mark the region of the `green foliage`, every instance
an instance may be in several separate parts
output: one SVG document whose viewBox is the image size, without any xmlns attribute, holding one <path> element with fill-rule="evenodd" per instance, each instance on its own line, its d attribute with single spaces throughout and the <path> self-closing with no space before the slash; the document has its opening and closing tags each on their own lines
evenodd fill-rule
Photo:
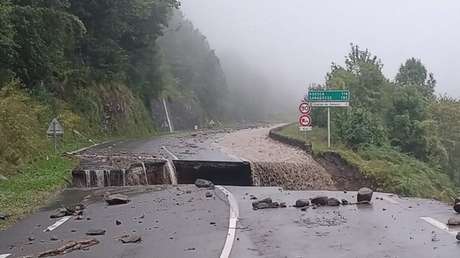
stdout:
<svg viewBox="0 0 460 258">
<path fill-rule="evenodd" d="M 429 119 L 428 114 L 428 102 L 418 90 L 415 86 L 408 86 L 396 90 L 394 95 L 392 109 L 388 112 L 389 128 L 392 145 L 400 147 L 403 152 L 412 154 L 417 158 L 426 161 L 430 161 L 436 164 L 441 165 L 447 162 L 447 153 L 441 143 L 438 133 L 437 125 L 434 121 Z"/>
<path fill-rule="evenodd" d="M 43 124 L 40 118 L 47 111 L 45 107 L 35 102 L 28 96 L 19 90 L 18 82 L 11 82 L 0 90 L 0 147 L 0 169 L 1 173 L 12 173 L 16 167 L 23 164 L 34 156 L 47 150 L 47 146 L 46 137 L 44 137 L 45 128 L 46 124 Z"/>
<path fill-rule="evenodd" d="M 74 161 L 59 156 L 51 155 L 46 158 L 36 160 L 21 168 L 20 172 L 15 175 L 8 178 L 8 180 L 0 181 L 0 210 L 12 216 L 12 218 L 6 221 L 0 221 L 0 230 L 20 219 L 44 204 L 56 191 L 61 190 L 66 183 L 70 179 L 70 175 L 69 171 L 76 165 Z"/>
<path fill-rule="evenodd" d="M 428 72 L 426 68 L 420 60 L 414 58 L 410 58 L 401 66 L 395 80 L 397 84 L 403 87 L 414 86 L 424 97 L 429 98 L 434 98 L 434 89 L 436 85 L 436 81 L 433 74 Z"/>
<path fill-rule="evenodd" d="M 313 128 L 313 132 L 308 132 L 306 139 L 304 134 L 299 132 L 296 122 L 282 129 L 279 133 L 284 136 L 301 140 L 305 140 L 312 143 L 313 149 L 315 156 L 320 156 L 332 151 L 339 155 L 346 163 L 358 169 L 364 177 L 368 178 L 376 183 L 379 191 L 396 193 L 406 196 L 413 196 L 425 198 L 433 198 L 446 201 L 451 201 L 456 195 L 458 189 L 446 174 L 444 174 L 440 169 L 418 160 L 411 156 L 402 153 L 388 146 L 365 145 L 353 151 L 340 143 L 335 143 L 333 150 L 326 148 L 327 134 L 326 130 L 319 128 Z"/>
<path fill-rule="evenodd" d="M 382 72 L 383 65 L 379 59 L 367 50 L 362 50 L 356 45 L 351 44 L 351 51 L 345 60 L 346 67 L 342 67 L 332 63 L 331 72 L 327 74 L 326 80 L 327 78 L 326 84 L 328 88 L 345 88 L 351 91 L 351 105 L 355 107 L 362 107 L 367 109 L 373 113 L 378 113 L 387 108 L 387 103 L 388 105 L 386 94 L 390 86 L 389 82 L 384 76 Z"/>
<path fill-rule="evenodd" d="M 354 149 L 364 145 L 375 145 L 379 146 L 383 145 L 387 142 L 386 133 L 384 128 L 382 122 L 371 113 L 365 109 L 361 108 L 352 108 L 351 110 L 343 115 L 339 116 L 335 123 L 337 134 L 346 145 Z"/>
<path fill-rule="evenodd" d="M 442 144 L 447 151 L 448 161 L 444 168 L 445 170 L 456 183 L 460 185 L 460 111 L 460 101 L 458 100 L 447 97 L 440 97 L 430 105 L 429 112 L 431 114 L 431 118 L 437 123 L 437 131 L 441 140 Z"/>
</svg>

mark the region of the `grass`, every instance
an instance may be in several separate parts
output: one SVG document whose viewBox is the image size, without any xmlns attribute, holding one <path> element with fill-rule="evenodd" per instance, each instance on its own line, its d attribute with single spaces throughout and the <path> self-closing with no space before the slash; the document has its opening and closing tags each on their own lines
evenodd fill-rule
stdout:
<svg viewBox="0 0 460 258">
<path fill-rule="evenodd" d="M 12 82 L 7 85 L 0 85 L 0 147 L 0 175 L 9 180 L 0 180 L 0 212 L 12 216 L 6 221 L 0 221 L 0 229 L 4 229 L 46 203 L 49 198 L 64 188 L 73 168 L 75 161 L 54 154 L 52 139 L 47 138 L 46 131 L 49 121 L 56 116 L 65 128 L 65 134 L 58 147 L 59 153 L 77 149 L 108 139 L 132 137 L 133 138 L 154 134 L 153 126 L 149 124 L 148 115 L 140 100 L 127 92 L 127 88 L 121 86 L 108 90 L 102 99 L 101 94 L 96 92 L 92 99 L 85 95 L 84 99 L 92 103 L 80 103 L 79 107 L 84 107 L 91 110 L 84 110 L 79 113 L 73 111 L 72 105 L 59 100 L 53 105 L 38 100 L 21 89 L 18 82 Z M 130 107 L 121 114 L 115 113 L 112 125 L 113 132 L 106 132 L 101 129 L 101 120 L 97 117 L 104 103 L 112 99 L 122 99 L 122 106 Z"/>
<path fill-rule="evenodd" d="M 382 147 L 370 146 L 354 151 L 348 148 L 339 142 L 334 142 L 331 150 L 327 146 L 327 130 L 320 128 L 315 128 L 305 136 L 305 133 L 299 131 L 296 124 L 291 124 L 280 131 L 279 133 L 287 137 L 303 140 L 312 143 L 313 151 L 315 156 L 319 156 L 323 155 L 327 152 L 336 152 L 346 163 L 355 167 L 365 176 L 372 179 L 377 183 L 380 191 L 396 193 L 405 196 L 428 198 L 432 198 L 448 202 L 452 201 L 459 189 L 452 182 L 447 175 L 438 169 L 405 154 L 399 152 L 389 147 Z"/>
<path fill-rule="evenodd" d="M 70 178 L 69 172 L 74 165 L 76 165 L 74 160 L 61 157 L 53 154 L 53 156 L 45 157 L 26 165 L 16 174 L 5 180 L 0 181 L 0 211 L 12 216 L 7 221 L 0 221 L 0 229 L 4 229 L 18 220 L 29 214 L 41 206 L 45 204 L 48 199 L 64 187 Z"/>
</svg>

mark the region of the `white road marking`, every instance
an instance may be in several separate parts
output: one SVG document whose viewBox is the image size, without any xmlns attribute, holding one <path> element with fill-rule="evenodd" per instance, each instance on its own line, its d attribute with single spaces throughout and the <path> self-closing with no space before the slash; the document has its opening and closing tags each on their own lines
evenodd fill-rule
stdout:
<svg viewBox="0 0 460 258">
<path fill-rule="evenodd" d="M 170 151 L 164 146 L 161 147 L 174 159 L 176 160 L 180 160 L 179 159 L 175 154 Z"/>
<path fill-rule="evenodd" d="M 455 236 L 457 235 L 458 231 L 456 231 L 451 229 L 445 224 L 437 220 L 430 217 L 422 217 L 419 219 L 421 219 L 435 227 L 436 227 L 446 232 Z"/>
<path fill-rule="evenodd" d="M 5 258 L 11 256 L 11 254 L 0 254 L 0 258 Z"/>
<path fill-rule="evenodd" d="M 55 230 L 55 229 L 63 224 L 71 218 L 73 216 L 67 216 L 60 219 L 60 220 L 55 223 L 44 230 L 44 232 L 47 232 Z"/>
<path fill-rule="evenodd" d="M 385 196 L 380 197 L 384 200 L 385 200 L 393 204 L 398 204 L 400 203 L 391 197 L 387 196 Z"/>
<path fill-rule="evenodd" d="M 229 227 L 227 237 L 223 248 L 221 253 L 220 258 L 228 258 L 230 255 L 234 241 L 236 236 L 236 232 L 237 224 L 239 216 L 239 211 L 238 204 L 235 198 L 232 193 L 225 188 L 221 186 L 216 186 L 219 190 L 223 192 L 227 197 L 230 205 L 230 210 Z"/>
</svg>

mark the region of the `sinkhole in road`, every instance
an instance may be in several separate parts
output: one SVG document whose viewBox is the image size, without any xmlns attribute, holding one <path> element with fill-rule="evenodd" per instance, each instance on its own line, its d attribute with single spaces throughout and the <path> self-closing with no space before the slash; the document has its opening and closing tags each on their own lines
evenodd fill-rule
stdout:
<svg viewBox="0 0 460 258">
<path fill-rule="evenodd" d="M 192 184 L 199 178 L 209 180 L 218 185 L 250 186 L 252 185 L 251 165 L 247 162 L 239 162 L 217 161 L 206 161 L 184 160 L 174 160 L 173 162 L 176 170 L 177 180 L 179 184 Z"/>
<path fill-rule="evenodd" d="M 93 165 L 89 166 L 80 166 L 72 171 L 72 183 L 74 187 L 83 188 L 118 186 L 152 185 L 169 184 L 193 184 L 197 178 L 211 180 L 214 184 L 221 185 L 249 186 L 253 185 L 250 163 L 246 162 L 212 161 L 180 160 L 144 160 L 146 161 L 124 162 L 122 166 L 115 162 L 111 162 L 110 166 Z"/>
</svg>

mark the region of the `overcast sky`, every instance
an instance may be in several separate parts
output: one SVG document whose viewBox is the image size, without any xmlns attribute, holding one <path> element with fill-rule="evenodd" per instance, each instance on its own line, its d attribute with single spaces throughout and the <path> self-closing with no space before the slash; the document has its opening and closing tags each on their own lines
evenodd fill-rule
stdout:
<svg viewBox="0 0 460 258">
<path fill-rule="evenodd" d="M 349 51 L 351 42 L 368 49 L 382 59 L 385 73 L 388 77 L 393 78 L 402 62 L 409 57 L 419 57 L 429 70 L 434 73 L 438 83 L 437 93 L 447 93 L 452 96 L 460 97 L 460 1 L 456 0 L 387 0 L 383 1 L 361 0 L 323 0 L 319 1 L 303 0 L 182 0 L 182 9 L 185 14 L 206 37 L 219 56 L 237 55 L 265 76 L 276 85 L 283 84 L 281 88 L 300 94 L 310 82 L 323 83 L 325 75 L 329 70 L 331 62 L 343 63 L 344 57 Z"/>
</svg>

